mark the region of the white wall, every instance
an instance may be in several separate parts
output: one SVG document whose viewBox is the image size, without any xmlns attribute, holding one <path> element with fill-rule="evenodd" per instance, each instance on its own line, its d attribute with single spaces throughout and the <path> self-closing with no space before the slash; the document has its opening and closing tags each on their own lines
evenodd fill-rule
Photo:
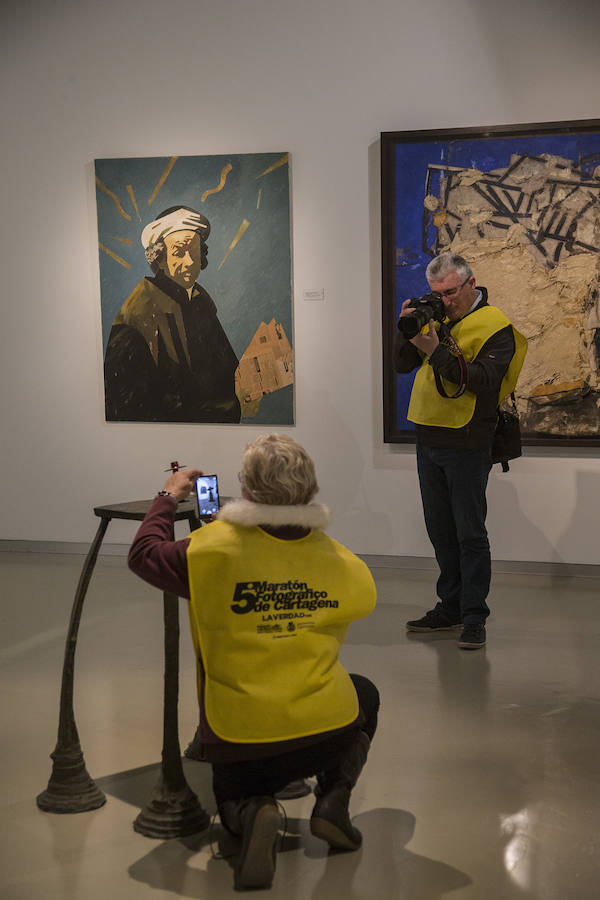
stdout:
<svg viewBox="0 0 600 900">
<path fill-rule="evenodd" d="M 381 131 L 590 118 L 597 115 L 600 75 L 597 53 L 600 16 L 597 0 L 520 0 L 300 0 L 118 0 L 36 0 L 4 10 L 1 64 L 3 70 L 1 216 L 2 493 L 0 539 L 86 542 L 96 530 L 93 505 L 150 496 L 162 485 L 164 468 L 173 457 L 220 473 L 224 493 L 236 492 L 239 455 L 257 427 L 111 424 L 104 423 L 99 288 L 92 159 L 111 156 L 159 156 L 289 150 L 292 158 L 297 424 L 292 431 L 316 458 L 323 498 L 336 511 L 332 533 L 359 553 L 431 556 L 421 517 L 413 448 L 382 444 L 378 135 Z M 598 563 L 596 513 L 600 506 L 600 461 L 575 452 L 561 457 L 532 450 L 505 475 L 493 473 L 489 493 L 494 558 Z M 133 526 L 116 522 L 107 535 L 109 541 L 129 540 Z M 303 289 L 324 287 L 325 303 L 302 301 Z"/>
</svg>

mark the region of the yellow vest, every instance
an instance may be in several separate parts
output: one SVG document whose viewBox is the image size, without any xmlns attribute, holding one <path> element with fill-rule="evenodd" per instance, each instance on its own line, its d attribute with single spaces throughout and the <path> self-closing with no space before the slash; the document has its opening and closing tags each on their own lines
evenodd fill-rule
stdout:
<svg viewBox="0 0 600 900">
<path fill-rule="evenodd" d="M 368 615 L 375 606 L 375 586 L 367 566 L 347 549 L 317 529 L 299 540 L 287 541 L 272 537 L 259 527 L 245 527 L 219 520 L 192 533 L 187 555 L 191 599 L 189 605 L 190 624 L 198 664 L 198 690 L 204 692 L 204 706 L 208 724 L 220 738 L 234 742 L 271 742 L 296 738 L 344 727 L 355 720 L 359 712 L 356 692 L 350 678 L 337 659 L 349 622 Z"/>
<path fill-rule="evenodd" d="M 421 425 L 460 428 L 465 426 L 471 421 L 476 405 L 476 394 L 467 389 L 459 398 L 442 397 L 437 390 L 433 368 L 425 357 L 414 381 L 407 417 L 411 421 Z M 486 341 L 499 331 L 511 324 L 508 318 L 495 306 L 484 306 L 465 317 L 451 328 L 452 336 L 460 348 L 467 363 L 474 361 Z M 502 402 L 514 389 L 527 351 L 527 339 L 512 325 L 515 342 L 515 352 L 500 386 L 498 402 Z M 442 378 L 442 383 L 449 396 L 455 393 L 457 385 Z"/>
</svg>

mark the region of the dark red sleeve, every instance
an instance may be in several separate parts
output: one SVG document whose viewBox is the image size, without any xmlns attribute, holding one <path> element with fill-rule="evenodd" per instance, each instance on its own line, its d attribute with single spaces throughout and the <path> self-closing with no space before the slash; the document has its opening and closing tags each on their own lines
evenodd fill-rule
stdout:
<svg viewBox="0 0 600 900">
<path fill-rule="evenodd" d="M 172 498 L 164 496 L 155 499 L 138 530 L 130 549 L 128 557 L 129 568 L 142 579 L 161 590 L 186 598 L 190 598 L 186 553 L 190 538 L 177 541 L 173 540 L 173 527 L 176 503 Z"/>
</svg>

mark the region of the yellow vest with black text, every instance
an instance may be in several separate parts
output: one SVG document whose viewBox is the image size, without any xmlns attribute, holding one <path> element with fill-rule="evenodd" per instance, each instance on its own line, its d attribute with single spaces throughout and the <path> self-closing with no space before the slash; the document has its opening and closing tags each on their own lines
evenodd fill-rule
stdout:
<svg viewBox="0 0 600 900">
<path fill-rule="evenodd" d="M 514 389 L 527 351 L 527 340 L 498 308 L 491 306 L 483 306 L 459 321 L 451 329 L 452 336 L 460 348 L 467 363 L 473 362 L 487 340 L 504 328 L 511 325 L 515 341 L 515 351 L 501 384 L 499 392 L 498 403 L 502 402 Z M 437 390 L 433 368 L 425 357 L 415 377 L 407 417 L 411 421 L 419 425 L 460 428 L 468 424 L 472 419 L 476 404 L 476 394 L 467 389 L 459 398 L 442 397 Z M 457 385 L 442 378 L 442 383 L 448 395 L 455 394 Z"/>
<path fill-rule="evenodd" d="M 368 615 L 375 606 L 375 586 L 367 566 L 346 548 L 317 529 L 298 540 L 287 541 L 273 537 L 259 527 L 245 527 L 220 520 L 192 532 L 187 554 L 190 591 L 189 616 L 198 665 L 198 690 L 204 692 L 204 705 L 207 721 L 217 736 L 232 742 L 270 742 L 292 739 L 344 727 L 355 720 L 359 711 L 356 692 L 349 676 L 337 659 L 349 622 Z"/>
</svg>

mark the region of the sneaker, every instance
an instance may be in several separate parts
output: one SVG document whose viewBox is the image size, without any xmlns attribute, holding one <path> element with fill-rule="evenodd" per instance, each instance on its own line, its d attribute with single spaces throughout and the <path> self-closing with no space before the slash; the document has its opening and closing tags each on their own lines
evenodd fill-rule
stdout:
<svg viewBox="0 0 600 900">
<path fill-rule="evenodd" d="M 484 625 L 480 624 L 467 624 L 464 628 L 458 643 L 458 647 L 465 649 L 477 649 L 484 646 L 486 643 L 486 633 Z"/>
<path fill-rule="evenodd" d="M 276 841 L 281 819 L 275 800 L 267 796 L 259 796 L 246 799 L 240 804 L 239 812 L 242 834 L 242 847 L 235 874 L 234 886 L 238 890 L 270 888 L 275 871 L 276 849 Z"/>
<path fill-rule="evenodd" d="M 429 610 L 421 619 L 409 621 L 406 624 L 407 631 L 416 632 L 425 632 L 446 631 L 460 629 L 463 627 L 460 622 L 454 623 L 443 614 L 435 610 Z"/>
</svg>

